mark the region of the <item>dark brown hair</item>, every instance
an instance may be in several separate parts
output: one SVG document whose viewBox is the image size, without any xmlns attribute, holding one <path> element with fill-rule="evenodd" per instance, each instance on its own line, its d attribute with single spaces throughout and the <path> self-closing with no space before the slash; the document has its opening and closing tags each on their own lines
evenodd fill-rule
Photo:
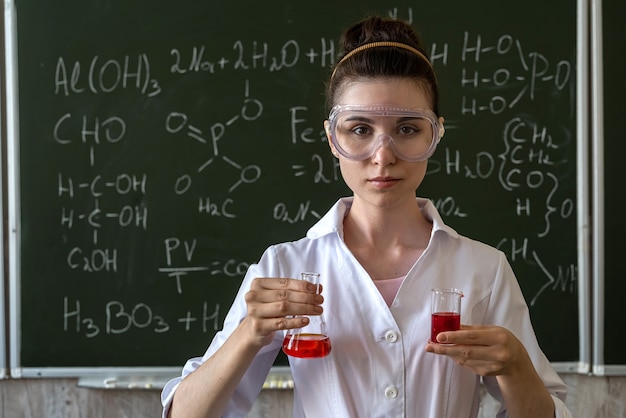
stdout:
<svg viewBox="0 0 626 418">
<path fill-rule="evenodd" d="M 347 82 L 359 79 L 395 78 L 405 78 L 413 80 L 422 87 L 431 100 L 434 114 L 439 115 L 439 94 L 435 73 L 419 36 L 409 23 L 398 20 L 376 16 L 372 16 L 361 21 L 347 29 L 341 36 L 340 45 L 342 52 L 341 57 L 345 57 L 351 51 L 365 44 L 388 41 L 401 43 L 416 49 L 424 55 L 422 56 L 403 48 L 391 46 L 374 47 L 365 49 L 354 54 L 343 61 L 339 60 L 335 66 L 331 77 L 326 86 L 326 105 L 329 110 L 335 103 L 336 99 L 341 93 L 343 85 Z"/>
</svg>

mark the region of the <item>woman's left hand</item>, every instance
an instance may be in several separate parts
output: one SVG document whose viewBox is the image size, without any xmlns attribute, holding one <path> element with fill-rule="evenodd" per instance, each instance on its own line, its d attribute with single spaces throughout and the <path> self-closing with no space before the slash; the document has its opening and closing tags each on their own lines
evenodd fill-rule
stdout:
<svg viewBox="0 0 626 418">
<path fill-rule="evenodd" d="M 482 376 L 494 376 L 514 374 L 518 370 L 529 366 L 530 360 L 523 345 L 511 332 L 504 328 L 496 326 L 478 326 L 462 325 L 460 330 L 443 332 L 438 335 L 439 344 L 429 341 L 425 351 L 450 357 L 459 364 Z"/>
<path fill-rule="evenodd" d="M 513 333 L 503 327 L 486 325 L 476 326 L 462 325 L 460 330 L 442 332 L 437 337 L 439 343 L 428 342 L 425 351 L 441 355 L 446 355 L 462 366 L 481 376 L 495 376 L 506 408 L 508 417 L 531 417 L 535 418 L 546 417 L 554 417 L 554 404 L 550 394 L 537 373 L 525 347 Z"/>
</svg>

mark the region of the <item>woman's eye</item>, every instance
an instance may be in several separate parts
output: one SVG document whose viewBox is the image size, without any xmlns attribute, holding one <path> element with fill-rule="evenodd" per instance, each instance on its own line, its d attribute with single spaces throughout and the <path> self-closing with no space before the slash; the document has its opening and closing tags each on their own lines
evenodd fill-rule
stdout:
<svg viewBox="0 0 626 418">
<path fill-rule="evenodd" d="M 404 135 L 408 135 L 417 133 L 418 131 L 419 130 L 415 127 L 411 126 L 402 126 L 399 130 L 400 133 Z"/>
<path fill-rule="evenodd" d="M 368 134 L 369 133 L 369 129 L 367 127 L 363 126 L 358 126 L 354 128 L 353 128 L 352 132 L 357 135 L 359 136 L 363 136 Z"/>
</svg>

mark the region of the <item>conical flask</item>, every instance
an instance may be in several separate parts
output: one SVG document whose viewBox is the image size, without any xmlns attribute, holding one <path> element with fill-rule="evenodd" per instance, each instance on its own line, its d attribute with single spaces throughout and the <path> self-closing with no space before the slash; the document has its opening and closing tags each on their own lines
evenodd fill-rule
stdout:
<svg viewBox="0 0 626 418">
<path fill-rule="evenodd" d="M 318 358 L 327 356 L 331 350 L 331 344 L 326 332 L 326 325 L 323 314 L 317 315 L 309 316 L 309 324 L 301 328 L 287 330 L 285 338 L 283 342 L 283 351 L 290 356 L 300 358 Z M 301 274 L 301 279 L 307 281 L 316 285 L 318 294 L 320 289 L 319 284 L 320 274 L 316 273 L 306 272 Z"/>
</svg>

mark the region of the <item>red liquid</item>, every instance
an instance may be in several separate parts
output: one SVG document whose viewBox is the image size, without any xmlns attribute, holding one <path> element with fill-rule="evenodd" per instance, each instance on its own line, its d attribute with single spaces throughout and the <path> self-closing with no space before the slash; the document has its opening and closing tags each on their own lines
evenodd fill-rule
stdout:
<svg viewBox="0 0 626 418">
<path fill-rule="evenodd" d="M 441 332 L 448 331 L 460 330 L 460 315 L 456 313 L 452 312 L 438 312 L 432 314 L 431 335 L 431 342 L 437 342 L 436 336 Z"/>
<path fill-rule="evenodd" d="M 300 335 L 287 334 L 284 340 L 282 349 L 287 355 L 300 358 L 317 358 L 327 356 L 331 350 L 330 338 L 321 334 L 298 334 Z"/>
</svg>

